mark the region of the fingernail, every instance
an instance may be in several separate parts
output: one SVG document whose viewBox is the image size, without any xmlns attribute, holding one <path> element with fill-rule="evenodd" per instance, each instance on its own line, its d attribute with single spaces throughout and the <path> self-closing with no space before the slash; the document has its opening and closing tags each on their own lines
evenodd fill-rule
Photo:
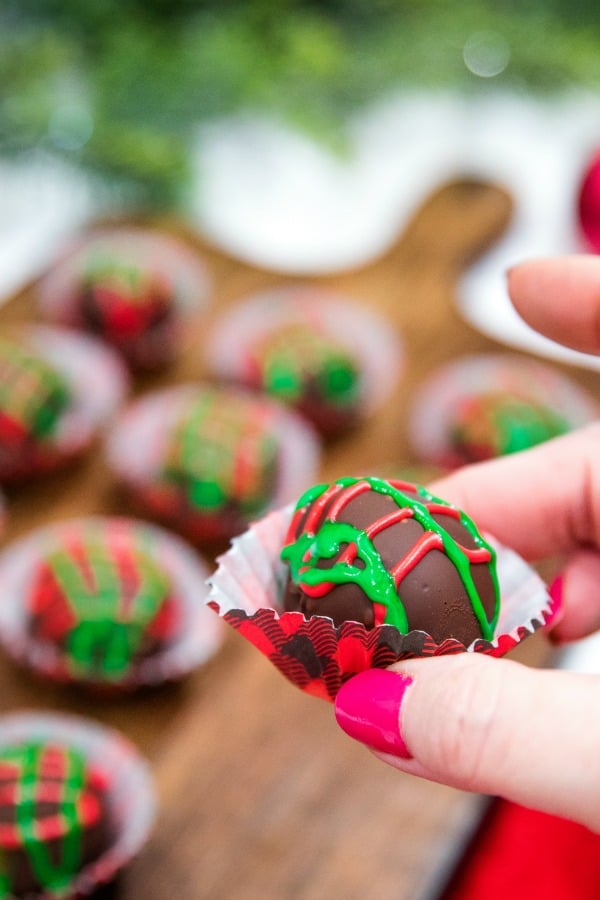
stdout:
<svg viewBox="0 0 600 900">
<path fill-rule="evenodd" d="M 548 592 L 551 598 L 554 612 L 553 619 L 558 614 L 562 606 L 563 585 L 564 579 L 563 575 L 559 574 L 553 581 L 549 587 Z"/>
<path fill-rule="evenodd" d="M 406 759 L 412 758 L 401 735 L 401 707 L 407 689 L 412 683 L 412 678 L 392 671 L 381 669 L 371 669 L 353 677 L 340 688 L 335 700 L 335 713 L 338 724 L 350 737 L 374 749 Z"/>
</svg>

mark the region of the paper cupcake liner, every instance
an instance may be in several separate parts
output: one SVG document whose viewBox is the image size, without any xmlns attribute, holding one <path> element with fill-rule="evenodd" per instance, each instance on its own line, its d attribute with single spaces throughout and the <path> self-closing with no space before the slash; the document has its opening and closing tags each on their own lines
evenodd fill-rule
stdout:
<svg viewBox="0 0 600 900">
<path fill-rule="evenodd" d="M 43 677 L 111 691 L 153 686 L 183 677 L 212 657 L 221 646 L 222 632 L 220 624 L 205 606 L 207 570 L 192 549 L 180 539 L 161 528 L 144 522 L 118 517 L 89 517 L 51 524 L 40 528 L 5 548 L 0 554 L 0 582 L 3 588 L 3 601 L 0 605 L 0 643 L 13 659 Z M 180 601 L 181 626 L 175 640 L 159 652 L 139 661 L 121 681 L 113 681 L 75 676 L 70 670 L 60 649 L 51 643 L 35 639 L 27 631 L 27 612 L 23 599 L 29 596 L 42 556 L 65 539 L 105 531 L 108 525 L 112 534 L 121 531 L 128 536 L 134 533 L 137 547 L 141 548 L 163 567 L 172 582 L 174 593 Z"/>
<path fill-rule="evenodd" d="M 408 433 L 413 447 L 420 460 L 451 469 L 464 464 L 465 460 L 452 445 L 449 437 L 459 406 L 465 399 L 498 390 L 516 393 L 525 399 L 551 409 L 563 417 L 572 431 L 598 417 L 600 407 L 583 389 L 552 367 L 531 359 L 513 354 L 482 354 L 462 357 L 440 368 L 431 375 L 414 394 L 409 415 Z"/>
<path fill-rule="evenodd" d="M 249 528 L 244 534 L 233 541 L 230 550 L 219 558 L 217 571 L 209 578 L 210 590 L 206 603 L 224 620 L 262 652 L 290 681 L 309 694 L 332 701 L 343 683 L 358 672 L 371 668 L 384 668 L 402 659 L 465 652 L 478 652 L 500 657 L 542 626 L 550 624 L 558 609 L 539 576 L 515 553 L 488 536 L 497 552 L 497 567 L 501 593 L 501 611 L 493 641 L 478 639 L 468 648 L 453 638 L 438 644 L 424 631 L 412 631 L 405 635 L 390 625 L 381 625 L 369 630 L 361 623 L 346 622 L 337 628 L 328 617 L 314 616 L 307 620 L 301 612 L 283 612 L 281 606 L 288 570 L 279 557 L 292 516 L 293 506 L 275 511 Z"/>
<path fill-rule="evenodd" d="M 133 858 L 141 849 L 146 841 L 156 815 L 156 801 L 149 767 L 132 744 L 118 732 L 81 717 L 37 711 L 28 711 L 0 716 L 0 749 L 32 740 L 51 741 L 72 747 L 84 755 L 88 762 L 104 774 L 107 785 L 107 799 L 115 833 L 110 846 L 94 861 L 87 864 L 69 885 L 59 890 L 46 890 L 43 894 L 29 895 L 30 900 L 58 900 L 89 895 L 101 885 L 110 882 Z"/>
<path fill-rule="evenodd" d="M 107 442 L 107 455 L 109 464 L 118 478 L 129 490 L 140 506 L 165 522 L 176 527 L 192 540 L 231 537 L 233 533 L 213 535 L 210 530 L 213 526 L 202 514 L 193 515 L 189 507 L 182 505 L 179 490 L 175 489 L 166 493 L 158 479 L 163 469 L 172 431 L 189 402 L 201 385 L 187 384 L 151 393 L 130 405 L 118 418 Z M 297 415 L 273 401 L 261 397 L 261 401 L 270 411 L 274 432 L 279 442 L 279 458 L 276 487 L 267 508 L 278 507 L 296 497 L 314 481 L 320 458 L 320 444 L 311 427 Z M 254 396 L 243 390 L 231 388 L 235 395 Z"/>
<path fill-rule="evenodd" d="M 298 321 L 314 323 L 315 329 L 331 336 L 344 346 L 357 362 L 361 376 L 361 386 L 358 404 L 361 414 L 370 414 L 382 404 L 393 389 L 400 374 L 403 356 L 402 342 L 391 326 L 372 310 L 360 305 L 354 300 L 323 289 L 294 286 L 277 288 L 248 297 L 226 312 L 218 321 L 210 336 L 206 354 L 210 370 L 218 377 L 248 384 L 247 360 L 250 348 L 278 328 Z"/>
<path fill-rule="evenodd" d="M 66 379 L 71 393 L 71 404 L 62 414 L 53 433 L 42 441 L 33 444 L 16 457 L 4 454 L 0 458 L 0 479 L 14 480 L 50 470 L 84 452 L 122 403 L 129 389 L 129 380 L 125 369 L 117 355 L 109 348 L 96 339 L 65 329 L 41 326 L 27 326 L 22 332 L 29 347 Z"/>
</svg>

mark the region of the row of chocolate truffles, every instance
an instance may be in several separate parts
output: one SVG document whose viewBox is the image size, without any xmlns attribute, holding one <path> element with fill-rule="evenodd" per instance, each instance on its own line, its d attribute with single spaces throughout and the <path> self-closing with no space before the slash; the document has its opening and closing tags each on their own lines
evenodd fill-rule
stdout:
<svg viewBox="0 0 600 900">
<path fill-rule="evenodd" d="M 400 341 L 374 311 L 347 298 L 319 288 L 289 287 L 267 291 L 244 300 L 219 317 L 206 340 L 205 355 L 214 378 L 232 381 L 267 393 L 300 411 L 323 435 L 330 436 L 343 433 L 362 420 L 394 386 L 401 359 Z M 135 369 L 160 368 L 173 361 L 182 345 L 189 341 L 191 316 L 203 315 L 209 290 L 205 266 L 190 247 L 174 236 L 140 228 L 98 228 L 66 249 L 37 286 L 38 307 L 45 320 L 56 325 L 87 330 L 115 348 L 129 366 Z"/>
<path fill-rule="evenodd" d="M 149 767 L 132 744 L 120 733 L 81 717 L 36 711 L 0 716 L 0 896 L 6 900 L 66 900 L 91 894 L 101 885 L 111 882 L 139 851 L 145 842 L 155 818 L 155 794 Z"/>
<path fill-rule="evenodd" d="M 365 305 L 318 287 L 277 287 L 239 301 L 218 317 L 206 338 L 204 352 L 212 376 L 266 392 L 301 412 L 324 436 L 336 436 L 350 429 L 383 401 L 395 385 L 402 361 L 402 343 L 389 325 Z M 210 292 L 206 266 L 187 242 L 156 230 L 125 226 L 97 228 L 67 247 L 37 286 L 40 313 L 50 322 L 89 330 L 112 345 L 133 368 L 155 368 L 172 361 L 189 330 L 186 319 L 205 310 Z M 524 448 L 570 429 L 588 415 L 580 400 L 572 410 L 571 399 L 554 371 L 528 360 L 505 356 L 481 362 L 464 360 L 437 373 L 424 401 L 413 404 L 417 452 L 427 460 L 444 465 L 455 465 Z"/>
<path fill-rule="evenodd" d="M 88 336 L 47 327 L 30 326 L 20 330 L 18 339 L 0 338 L 0 481 L 22 480 L 57 467 L 85 451 L 100 429 L 110 430 L 106 449 L 111 466 L 139 511 L 156 517 L 200 545 L 223 541 L 243 530 L 249 521 L 297 496 L 316 476 L 321 442 L 308 421 L 299 413 L 266 395 L 231 385 L 192 384 L 150 392 L 116 415 L 128 389 L 126 372 L 113 351 Z M 503 354 L 462 358 L 434 373 L 415 394 L 409 415 L 409 433 L 419 458 L 444 468 L 519 450 L 556 436 L 596 417 L 597 405 L 576 385 L 552 368 L 526 358 Z"/>
</svg>

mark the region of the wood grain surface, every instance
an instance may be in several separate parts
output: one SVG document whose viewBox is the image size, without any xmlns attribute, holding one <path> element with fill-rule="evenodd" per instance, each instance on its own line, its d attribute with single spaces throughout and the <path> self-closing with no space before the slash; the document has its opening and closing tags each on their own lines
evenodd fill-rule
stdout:
<svg viewBox="0 0 600 900">
<path fill-rule="evenodd" d="M 219 655 L 183 683 L 132 697 L 104 699 L 36 680 L 0 656 L 0 712 L 32 707 L 78 712 L 117 727 L 127 734 L 151 761 L 160 801 L 160 814 L 149 844 L 109 893 L 124 900 L 326 900 L 403 900 L 421 897 L 426 882 L 473 813 L 471 799 L 452 789 L 411 779 L 384 766 L 338 730 L 329 704 L 309 697 L 287 683 L 268 662 L 234 633 L 228 633 Z M 403 337 L 406 353 L 404 374 L 389 401 L 356 434 L 326 449 L 320 476 L 328 478 L 371 468 L 378 470 L 417 462 L 409 453 L 404 418 L 412 391 L 424 375 L 443 362 L 464 353 L 499 349 L 495 344 L 464 325 L 453 309 L 453 288 L 461 268 L 504 230 L 510 215 L 510 200 L 501 189 L 470 180 L 444 185 L 420 210 L 393 248 L 372 265 L 339 276 L 309 280 L 348 293 L 382 312 Z M 124 512 L 99 447 L 65 473 L 10 491 L 6 542 L 42 523 L 85 513 Z M 211 317 L 246 293 L 292 280 L 239 263 L 206 245 L 171 221 L 160 223 L 193 241 L 206 259 L 213 280 L 213 303 L 208 316 L 199 317 L 177 364 L 167 375 L 138 380 L 135 391 L 203 376 L 202 345 Z M 1 325 L 35 316 L 31 287 L 0 310 Z M 536 635 L 516 655 L 535 665 L 547 658 L 546 643 Z M 598 375 L 572 370 L 572 377 L 598 393 Z"/>
</svg>

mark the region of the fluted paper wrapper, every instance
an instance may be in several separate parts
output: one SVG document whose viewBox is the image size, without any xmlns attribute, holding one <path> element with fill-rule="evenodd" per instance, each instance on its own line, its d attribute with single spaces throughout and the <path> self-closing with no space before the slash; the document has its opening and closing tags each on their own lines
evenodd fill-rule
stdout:
<svg viewBox="0 0 600 900">
<path fill-rule="evenodd" d="M 154 789 L 149 767 L 132 744 L 118 732 L 81 717 L 37 711 L 26 711 L 0 717 L 0 749 L 29 741 L 49 741 L 73 748 L 80 752 L 92 766 L 104 774 L 107 784 L 107 803 L 114 831 L 111 843 L 97 859 L 87 864 L 70 884 L 59 890 L 47 890 L 42 894 L 27 894 L 29 900 L 64 900 L 91 895 L 100 885 L 110 882 L 144 846 L 155 818 L 156 804 Z"/>
<path fill-rule="evenodd" d="M 0 605 L 0 642 L 15 661 L 33 670 L 36 674 L 62 682 L 74 682 L 99 689 L 124 690 L 153 686 L 183 677 L 212 657 L 222 643 L 222 625 L 205 607 L 207 568 L 192 549 L 176 536 L 159 527 L 144 522 L 121 518 L 88 517 L 44 526 L 5 548 L 0 555 L 0 580 L 3 592 L 3 601 Z M 135 532 L 138 548 L 142 541 L 144 548 L 169 577 L 173 594 L 177 598 L 180 626 L 174 639 L 158 652 L 137 662 L 120 681 L 109 681 L 74 675 L 62 650 L 54 643 L 33 638 L 28 632 L 28 613 L 25 600 L 29 596 L 41 561 L 45 555 L 73 537 L 106 533 L 107 527 L 126 536 Z"/>
<path fill-rule="evenodd" d="M 550 624 L 558 609 L 537 573 L 515 553 L 486 535 L 496 549 L 501 598 L 501 611 L 494 638 L 491 642 L 479 638 L 468 648 L 453 638 L 438 644 L 424 631 L 412 631 L 404 635 L 393 625 L 381 625 L 369 630 L 361 623 L 346 622 L 337 628 L 328 617 L 314 616 L 307 620 L 301 612 L 284 612 L 281 606 L 288 570 L 279 557 L 292 516 L 293 506 L 274 512 L 253 525 L 242 535 L 234 540 L 229 551 L 219 558 L 217 571 L 209 579 L 210 589 L 207 602 L 224 620 L 262 652 L 294 684 L 308 693 L 332 701 L 341 685 L 355 674 L 370 668 L 384 668 L 402 659 L 465 652 L 479 652 L 494 656 L 502 656 L 541 626 Z"/>
<path fill-rule="evenodd" d="M 421 460 L 447 468 L 454 468 L 465 463 L 465 459 L 451 443 L 451 432 L 459 407 L 466 399 L 499 391 L 511 393 L 533 404 L 550 409 L 562 417 L 571 431 L 599 417 L 600 408 L 596 401 L 579 386 L 553 367 L 529 358 L 506 354 L 477 354 L 457 359 L 435 371 L 414 394 L 409 415 L 409 438 L 416 453 Z"/>
</svg>

